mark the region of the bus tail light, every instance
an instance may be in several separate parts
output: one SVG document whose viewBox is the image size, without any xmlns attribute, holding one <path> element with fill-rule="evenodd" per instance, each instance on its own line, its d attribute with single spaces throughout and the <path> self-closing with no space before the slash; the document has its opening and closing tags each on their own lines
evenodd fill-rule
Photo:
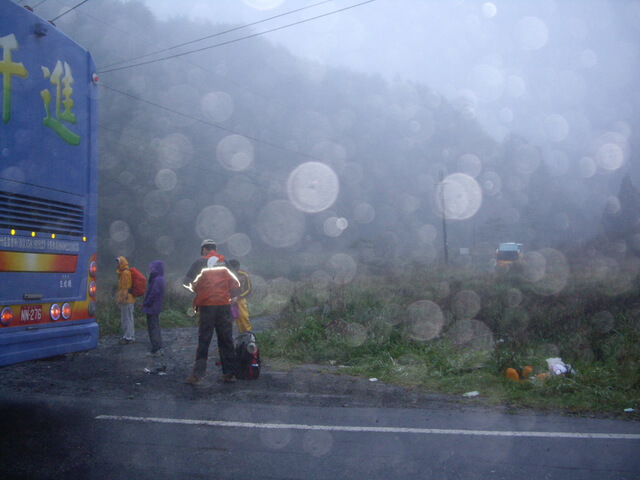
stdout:
<svg viewBox="0 0 640 480">
<path fill-rule="evenodd" d="M 1 312 L 0 317 L 0 322 L 3 326 L 7 326 L 12 322 L 13 318 L 13 313 L 11 308 L 9 307 L 4 307 Z"/>
<path fill-rule="evenodd" d="M 93 261 L 92 261 L 89 266 L 89 272 L 90 276 L 94 278 L 96 277 L 97 269 L 97 262 Z"/>
<path fill-rule="evenodd" d="M 90 301 L 89 304 L 88 308 L 88 312 L 89 316 L 94 317 L 96 316 L 97 306 L 95 301 Z"/>
<path fill-rule="evenodd" d="M 52 304 L 50 308 L 50 317 L 53 321 L 57 321 L 60 318 L 61 314 L 61 309 L 59 305 L 57 304 Z"/>
<path fill-rule="evenodd" d="M 66 320 L 67 320 L 71 317 L 72 309 L 69 303 L 64 303 L 61 310 L 62 317 Z"/>
<path fill-rule="evenodd" d="M 89 295 L 93 298 L 95 298 L 97 290 L 97 286 L 95 281 L 91 281 L 89 285 Z"/>
</svg>

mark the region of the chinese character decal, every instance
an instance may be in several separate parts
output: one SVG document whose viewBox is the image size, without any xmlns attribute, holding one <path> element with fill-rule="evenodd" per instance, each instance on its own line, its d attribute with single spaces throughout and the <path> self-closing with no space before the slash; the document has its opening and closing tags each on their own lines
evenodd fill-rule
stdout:
<svg viewBox="0 0 640 480">
<path fill-rule="evenodd" d="M 25 79 L 28 75 L 28 72 L 22 63 L 16 63 L 12 61 L 12 50 L 19 48 L 14 33 L 4 37 L 0 37 L 0 48 L 4 52 L 0 61 L 0 73 L 3 78 L 3 100 L 2 113 L 3 123 L 6 124 L 10 121 L 11 107 L 11 80 L 12 74 Z"/>
<path fill-rule="evenodd" d="M 52 117 L 50 112 L 51 94 L 47 88 L 40 92 L 43 100 L 46 116 L 43 120 L 43 124 L 51 128 L 62 138 L 68 143 L 75 146 L 80 143 L 80 136 L 68 129 L 62 122 L 67 122 L 73 124 L 77 123 L 75 115 L 71 110 L 74 104 L 71 96 L 73 93 L 72 85 L 74 80 L 72 74 L 70 66 L 65 62 L 63 67 L 62 61 L 58 60 L 52 73 L 47 67 L 42 66 L 43 76 L 50 79 L 51 84 L 55 85 L 55 117 Z M 61 104 L 65 108 L 61 112 Z"/>
</svg>

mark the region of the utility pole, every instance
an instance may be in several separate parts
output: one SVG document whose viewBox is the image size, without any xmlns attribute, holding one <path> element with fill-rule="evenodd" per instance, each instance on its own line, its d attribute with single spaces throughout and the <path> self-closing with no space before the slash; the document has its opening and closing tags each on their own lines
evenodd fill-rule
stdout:
<svg viewBox="0 0 640 480">
<path fill-rule="evenodd" d="M 449 265 L 448 254 L 448 244 L 446 224 L 446 213 L 444 191 L 443 171 L 441 169 L 440 174 L 441 196 L 442 212 L 443 234 L 443 241 L 445 265 Z"/>
</svg>

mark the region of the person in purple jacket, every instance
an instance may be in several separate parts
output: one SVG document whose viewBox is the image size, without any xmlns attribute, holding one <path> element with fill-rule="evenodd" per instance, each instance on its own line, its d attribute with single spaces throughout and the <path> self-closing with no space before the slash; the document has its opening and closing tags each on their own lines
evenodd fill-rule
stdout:
<svg viewBox="0 0 640 480">
<path fill-rule="evenodd" d="M 142 312 L 146 314 L 148 332 L 152 347 L 148 356 L 157 357 L 163 356 L 161 332 L 159 322 L 159 316 L 162 310 L 162 306 L 165 290 L 164 265 L 163 261 L 154 261 L 149 264 L 150 275 L 147 288 L 142 305 Z"/>
</svg>

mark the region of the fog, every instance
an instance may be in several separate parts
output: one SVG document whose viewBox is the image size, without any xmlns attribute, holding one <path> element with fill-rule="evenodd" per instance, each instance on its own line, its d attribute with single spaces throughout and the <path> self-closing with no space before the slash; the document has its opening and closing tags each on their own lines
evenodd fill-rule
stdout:
<svg viewBox="0 0 640 480">
<path fill-rule="evenodd" d="M 579 250 L 599 262 L 604 258 L 617 262 L 640 251 L 640 171 L 632 158 L 638 145 L 640 1 L 397 1 L 300 3 L 287 1 L 184 2 L 93 0 L 70 11 L 79 2 L 52 0 L 36 7 L 35 12 L 47 19 L 62 15 L 54 23 L 93 53 L 100 77 L 100 256 L 124 255 L 141 265 L 162 258 L 177 278 L 197 253 L 201 238 L 215 238 L 222 253 L 266 277 L 326 275 L 347 283 L 356 273 L 375 272 L 387 265 L 443 263 L 445 225 L 447 229 L 450 262 L 488 269 L 498 242 L 515 241 L 562 266 L 564 256 Z"/>
<path fill-rule="evenodd" d="M 388 78 L 422 82 L 480 119 L 489 133 L 500 141 L 514 131 L 540 143 L 572 143 L 575 147 L 588 140 L 589 129 L 609 129 L 618 122 L 629 122 L 633 117 L 629 108 L 635 94 L 633 85 L 638 73 L 638 36 L 640 32 L 640 2 L 584 1 L 521 1 L 517 2 L 379 0 L 372 2 L 306 2 L 314 7 L 255 27 L 265 32 L 281 25 L 293 26 L 267 34 L 269 39 L 285 46 L 298 56 L 315 60 L 326 66 L 345 66 L 358 71 L 381 74 Z M 249 25 L 299 8 L 300 4 L 281 0 L 211 4 L 194 1 L 184 2 L 177 8 L 173 2 L 146 2 L 162 19 L 185 16 L 195 21 L 223 19 Z M 307 22 L 311 18 L 351 6 L 359 7 Z"/>
</svg>

